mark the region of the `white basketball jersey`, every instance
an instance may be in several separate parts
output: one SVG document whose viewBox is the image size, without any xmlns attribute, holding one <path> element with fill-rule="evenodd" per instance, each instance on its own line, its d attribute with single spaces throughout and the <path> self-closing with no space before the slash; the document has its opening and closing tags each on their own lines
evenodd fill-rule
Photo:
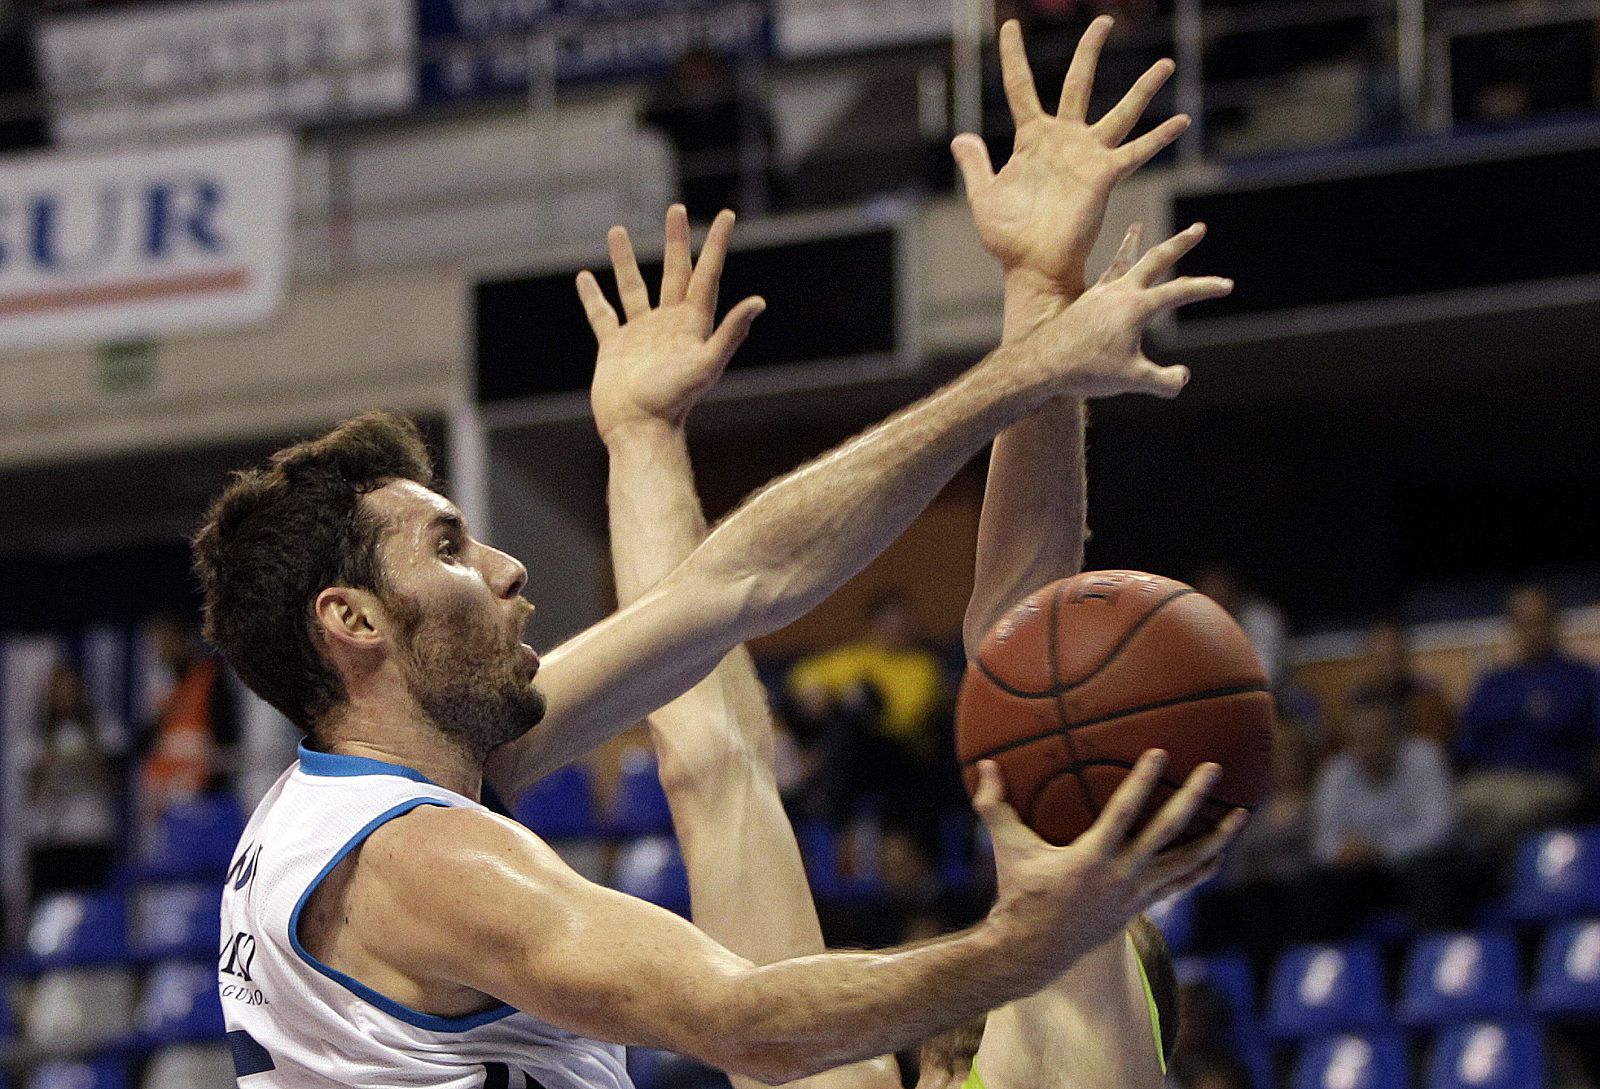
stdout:
<svg viewBox="0 0 1600 1089">
<path fill-rule="evenodd" d="M 485 807 L 431 782 L 412 769 L 358 757 L 313 752 L 301 746 L 300 759 L 275 784 L 252 815 L 236 851 L 224 891 L 218 983 L 240 1089 L 317 1089 L 336 1086 L 378 1089 L 633 1089 L 623 1064 L 623 1049 L 572 1035 L 504 1005 L 470 1016 L 446 1018 L 411 1010 L 314 958 L 301 944 L 297 930 L 301 911 L 322 879 L 381 825 L 421 805 Z"/>
</svg>

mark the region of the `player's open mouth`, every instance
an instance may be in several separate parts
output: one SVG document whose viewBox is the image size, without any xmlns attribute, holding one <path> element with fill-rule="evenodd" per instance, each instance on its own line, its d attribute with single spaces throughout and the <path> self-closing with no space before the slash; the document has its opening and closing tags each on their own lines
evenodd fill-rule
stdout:
<svg viewBox="0 0 1600 1089">
<path fill-rule="evenodd" d="M 529 667 L 530 672 L 530 676 L 535 675 L 540 667 L 540 658 L 530 645 L 522 642 L 519 646 L 526 663 Z"/>
</svg>

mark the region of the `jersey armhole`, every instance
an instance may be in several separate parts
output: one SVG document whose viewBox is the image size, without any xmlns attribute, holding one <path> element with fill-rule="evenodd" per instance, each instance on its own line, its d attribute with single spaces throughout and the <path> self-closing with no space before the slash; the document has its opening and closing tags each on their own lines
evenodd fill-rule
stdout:
<svg viewBox="0 0 1600 1089">
<path fill-rule="evenodd" d="M 332 980 L 369 1004 L 398 1019 L 415 1027 L 436 1032 L 462 1032 L 500 1020 L 516 1012 L 514 1007 L 503 1003 L 484 1011 L 459 1017 L 445 1017 L 425 1013 L 399 1003 L 348 975 L 333 968 L 310 954 L 299 938 L 299 926 L 302 913 L 311 896 L 332 870 L 384 824 L 422 806 L 451 807 L 450 802 L 434 798 L 413 798 L 393 807 L 376 817 L 353 835 L 318 873 L 299 897 L 291 914 L 288 926 L 290 945 L 298 956 L 320 974 Z"/>
<path fill-rule="evenodd" d="M 1142 990 L 1145 997 L 1154 1036 L 1155 1052 L 1162 1076 L 1167 1075 L 1167 1063 L 1162 1041 L 1162 1034 L 1159 1010 L 1144 962 L 1130 933 L 1127 937 L 1129 949 L 1137 968 Z"/>
</svg>

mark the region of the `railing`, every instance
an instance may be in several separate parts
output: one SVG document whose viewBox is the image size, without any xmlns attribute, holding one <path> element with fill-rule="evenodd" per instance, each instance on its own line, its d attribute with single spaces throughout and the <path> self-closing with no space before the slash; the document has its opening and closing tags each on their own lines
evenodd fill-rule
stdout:
<svg viewBox="0 0 1600 1089">
<path fill-rule="evenodd" d="M 1453 43 L 1466 37 L 1576 21 L 1600 22 L 1600 0 L 1504 0 L 1443 9 L 1417 0 L 1293 0 L 1236 7 L 1211 0 L 1173 0 L 1170 15 L 1146 21 L 1125 19 L 1111 45 L 1112 54 L 1176 57 L 1180 73 L 1158 110 L 1187 112 L 1196 120 L 1177 150 L 1181 160 L 1193 163 L 1239 154 L 1304 150 L 1353 137 L 1361 97 L 1375 80 L 1389 86 L 1396 117 L 1385 138 L 1450 130 Z M 906 40 L 878 53 L 793 57 L 750 54 L 738 58 L 740 93 L 756 100 L 768 100 L 823 70 L 842 80 L 895 85 L 904 117 L 866 133 L 837 130 L 806 153 L 805 162 L 821 173 L 870 156 L 914 162 L 918 155 L 938 157 L 950 131 L 981 126 L 986 81 L 996 69 L 985 57 L 994 16 L 987 0 L 954 0 L 946 36 Z M 437 121 L 440 111 L 374 117 L 339 99 L 351 81 L 448 60 L 462 44 L 448 41 L 373 50 L 350 63 L 319 62 L 276 81 L 245 72 L 178 88 L 133 84 L 116 90 L 132 107 L 117 142 L 134 143 L 207 133 L 219 124 L 199 118 L 190 124 L 153 127 L 148 121 L 187 99 L 256 89 L 280 94 L 297 79 L 323 79 L 330 95 L 324 117 L 305 127 L 327 154 L 327 207 L 309 213 L 335 251 L 358 210 L 349 177 L 353 151 L 382 138 L 388 127 Z M 556 128 L 564 106 L 608 92 L 563 86 L 556 78 L 554 57 L 583 24 L 556 19 L 530 33 L 473 39 L 473 47 L 526 56 L 529 77 L 523 105 L 529 124 Z M 1220 62 L 1231 48 L 1319 29 L 1347 36 L 1323 61 L 1336 75 L 1337 92 L 1313 105 L 1296 83 L 1307 71 L 1231 73 Z M 761 178 L 767 150 L 748 124 L 742 140 L 725 151 L 698 153 L 677 162 L 684 180 L 738 171 L 746 178 L 745 210 L 765 207 Z M 527 177 L 472 178 L 470 185 L 373 201 L 364 210 L 382 212 L 406 205 L 512 199 L 525 192 Z M 0 98 L 0 122 L 43 117 L 104 101 L 105 90 L 79 95 L 10 94 Z M 1341 108 L 1347 116 L 1314 136 L 1302 131 L 1231 135 L 1218 123 L 1229 114 L 1252 118 L 1303 116 L 1324 122 Z M 515 107 L 515 99 L 458 104 L 444 116 L 470 116 L 473 109 Z M 889 188 L 915 188 L 934 182 L 913 172 L 889 180 Z M 540 184 L 577 188 L 595 178 L 540 176 Z"/>
</svg>

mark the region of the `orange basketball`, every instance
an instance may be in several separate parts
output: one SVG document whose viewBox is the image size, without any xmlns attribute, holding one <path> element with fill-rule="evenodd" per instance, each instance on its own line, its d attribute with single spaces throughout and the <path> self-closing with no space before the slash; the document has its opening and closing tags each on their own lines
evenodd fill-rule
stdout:
<svg viewBox="0 0 1600 1089">
<path fill-rule="evenodd" d="M 1248 639 L 1225 609 L 1187 585 L 1160 576 L 1128 571 L 1085 572 L 1040 589 L 1015 607 L 987 635 L 962 684 L 957 712 L 957 751 L 969 789 L 976 788 L 975 762 L 991 758 L 1000 764 L 1008 799 L 1024 821 L 1048 842 L 1063 846 L 1088 828 L 1143 751 L 1161 747 L 1171 756 L 1146 817 L 1172 794 L 1195 767 L 1209 760 L 1222 766 L 1220 780 L 1180 841 L 1204 834 L 1234 807 L 1253 808 L 1268 785 L 1275 711 L 1264 670 Z"/>
</svg>

